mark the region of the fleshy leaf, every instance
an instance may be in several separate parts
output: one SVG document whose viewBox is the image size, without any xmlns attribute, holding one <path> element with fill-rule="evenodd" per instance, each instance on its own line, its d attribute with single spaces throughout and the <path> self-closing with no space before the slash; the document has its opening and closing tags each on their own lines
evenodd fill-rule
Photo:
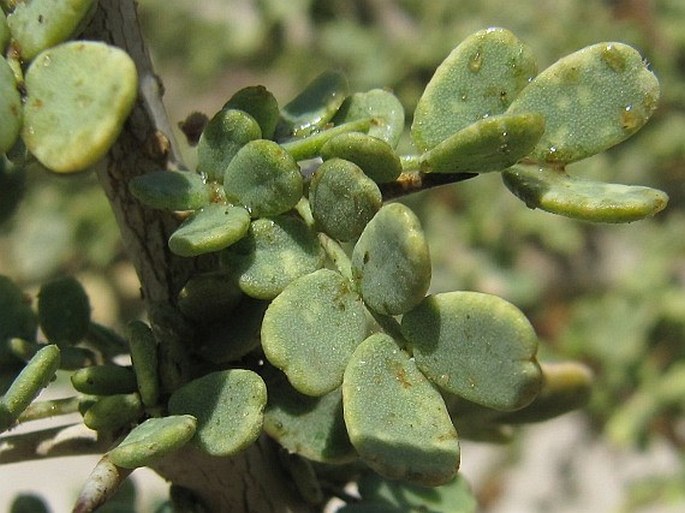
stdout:
<svg viewBox="0 0 685 513">
<path fill-rule="evenodd" d="M 60 364 L 60 350 L 55 344 L 49 344 L 38 351 L 25 366 L 14 380 L 4 395 L 0 397 L 0 433 L 8 428 L 48 384 L 53 378 Z"/>
<path fill-rule="evenodd" d="M 38 312 L 41 328 L 48 340 L 61 346 L 73 345 L 85 337 L 89 327 L 91 311 L 87 294 L 80 283 L 72 277 L 65 277 L 50 281 L 42 286 L 38 295 Z"/>
<path fill-rule="evenodd" d="M 130 356 L 136 380 L 138 391 L 143 404 L 148 408 L 156 406 L 159 398 L 160 388 L 158 366 L 157 342 L 150 327 L 142 321 L 137 320 L 130 322 L 127 326 L 127 338 L 130 350 Z"/>
<path fill-rule="evenodd" d="M 324 160 L 336 157 L 350 161 L 358 165 L 368 177 L 378 183 L 393 182 L 400 174 L 402 170 L 401 162 L 391 146 L 384 141 L 373 136 L 358 132 L 349 132 L 335 137 L 328 141 L 321 149 L 321 155 Z"/>
<path fill-rule="evenodd" d="M 271 92 L 262 86 L 250 86 L 237 91 L 228 101 L 222 109 L 238 109 L 248 113 L 256 120 L 261 129 L 261 136 L 265 139 L 272 139 L 279 119 L 279 109 L 277 101 Z"/>
<path fill-rule="evenodd" d="M 243 296 L 231 274 L 225 271 L 212 271 L 193 275 L 178 294 L 177 304 L 180 311 L 186 316 L 195 321 L 206 325 L 224 319 L 237 305 Z"/>
<path fill-rule="evenodd" d="M 490 28 L 471 35 L 458 45 L 435 71 L 417 105 L 411 130 L 413 140 L 419 150 L 425 151 L 435 146 L 453 134 L 482 118 L 503 113 L 519 93 L 537 73 L 537 66 L 530 49 L 507 30 L 500 28 Z"/>
<path fill-rule="evenodd" d="M 341 385 L 345 368 L 351 355 L 359 343 L 367 336 L 369 329 L 363 304 L 357 294 L 351 290 L 351 284 L 336 271 L 321 269 L 292 282 L 271 304 L 264 318 L 261 332 L 262 346 L 265 354 L 270 363 L 284 371 L 290 382 L 299 392 L 314 396 L 321 396 L 333 390 Z"/>
<path fill-rule="evenodd" d="M 486 118 L 472 124 L 452 135 L 421 156 L 421 171 L 425 173 L 455 173 L 500 171 L 516 163 L 533 149 L 544 132 L 544 118 L 537 114 L 526 113 L 514 115 L 503 114 Z"/>
<path fill-rule="evenodd" d="M 112 395 L 134 393 L 137 389 L 137 384 L 135 374 L 131 367 L 125 367 L 110 363 L 82 368 L 76 371 L 71 376 L 71 381 L 74 388 L 81 393 L 92 395 Z"/>
<path fill-rule="evenodd" d="M 169 412 L 176 415 L 187 414 L 194 416 L 197 420 L 197 428 L 193 442 L 208 454 L 215 456 L 231 456 L 241 451 L 254 442 L 262 431 L 263 413 L 266 402 L 266 387 L 261 377 L 252 371 L 241 369 L 231 369 L 207 374 L 184 385 L 173 393 L 169 400 Z"/>
<path fill-rule="evenodd" d="M 556 214 L 587 221 L 613 223 L 623 223 L 635 221 L 655 214 L 665 208 L 669 197 L 662 191 L 643 186 L 634 186 L 599 182 L 570 176 L 563 171 L 547 168 L 517 166 L 503 172 L 502 178 L 506 186 L 530 208 L 538 208 Z"/>
<path fill-rule="evenodd" d="M 643 126 L 657 107 L 659 95 L 659 84 L 657 79 L 647 68 L 640 54 L 629 46 L 619 43 L 599 43 L 580 50 L 561 59 L 538 75 L 521 93 L 509 107 L 509 113 L 537 112 L 545 117 L 546 131 L 531 156 L 541 162 L 566 163 L 579 160 L 603 151 L 628 138 Z"/>
<path fill-rule="evenodd" d="M 401 512 L 428 511 L 432 513 L 475 513 L 477 509 L 477 501 L 466 480 L 460 474 L 448 483 L 438 487 L 428 488 L 398 481 L 385 480 L 376 474 L 368 472 L 364 474 L 358 483 L 359 492 L 364 502 L 391 505 L 397 508 L 397 513 Z M 347 509 L 343 509 L 340 513 L 347 513 Z"/>
<path fill-rule="evenodd" d="M 224 175 L 224 190 L 229 201 L 240 203 L 255 217 L 279 215 L 293 208 L 302 196 L 303 188 L 303 181 L 297 162 L 277 143 L 267 140 L 255 140 L 242 147 L 228 165 Z"/>
<path fill-rule="evenodd" d="M 403 106 L 397 97 L 390 92 L 382 89 L 374 89 L 367 92 L 353 94 L 346 99 L 333 119 L 333 124 L 338 125 L 360 119 L 373 119 L 374 121 L 369 129 L 368 134 L 384 141 L 394 148 L 396 147 L 404 130 L 405 122 L 405 114 Z"/>
<path fill-rule="evenodd" d="M 122 428 L 127 427 L 134 423 L 142 416 L 144 412 L 140 397 L 136 392 L 129 394 L 123 394 L 109 395 L 101 398 L 86 410 L 83 415 L 84 423 L 89 428 L 97 431 L 114 432 Z"/>
<path fill-rule="evenodd" d="M 367 225 L 356 244 L 352 254 L 352 272 L 365 303 L 376 312 L 388 315 L 397 315 L 408 311 L 423 299 L 430 285 L 431 273 L 431 265 L 428 247 L 422 229 L 416 216 L 409 208 L 399 203 L 384 205 Z"/>
<path fill-rule="evenodd" d="M 72 37 L 88 15 L 92 13 L 97 4 L 97 0 L 32 0 L 18 2 L 13 12 L 8 15 L 7 22 L 22 59 L 27 62 L 31 60 L 42 51 L 54 46 Z"/>
<path fill-rule="evenodd" d="M 342 134 L 353 132 L 367 132 L 373 121 L 369 118 L 352 121 L 317 132 L 304 138 L 296 138 L 280 144 L 295 160 L 300 161 L 319 157 L 321 150 L 326 143 L 332 139 Z"/>
<path fill-rule="evenodd" d="M 197 149 L 198 163 L 197 171 L 204 174 L 211 180 L 222 182 L 224 173 L 231 160 L 242 147 L 250 141 L 260 139 L 263 133 L 257 121 L 249 114 L 241 110 L 230 108 L 225 108 L 220 111 L 210 120 L 200 136 Z"/>
<path fill-rule="evenodd" d="M 346 77 L 341 73 L 334 71 L 328 71 L 321 74 L 306 86 L 304 90 L 281 110 L 281 118 L 277 132 L 278 138 L 285 138 L 290 136 L 305 137 L 322 129 L 334 116 L 349 92 L 349 87 Z"/>
<path fill-rule="evenodd" d="M 25 79 L 27 94 L 24 111 L 23 139 L 31 153 L 44 165 L 51 170 L 65 173 L 84 170 L 104 156 L 116 139 L 132 107 L 137 95 L 137 72 L 132 59 L 122 50 L 99 42 L 87 41 L 75 41 L 58 45 L 39 54 L 29 67 Z"/>
<path fill-rule="evenodd" d="M 384 334 L 375 334 L 366 339 L 355 351 L 345 372 L 342 391 L 345 423 L 352 443 L 363 460 L 372 468 L 386 478 L 400 479 L 427 486 L 435 486 L 449 482 L 456 474 L 459 464 L 459 450 L 458 437 L 440 394 L 420 372 L 411 357 L 399 348 L 393 339 Z"/>
<path fill-rule="evenodd" d="M 221 250 L 241 239 L 248 231 L 250 224 L 250 215 L 244 208 L 240 207 L 215 204 L 208 204 L 198 210 L 180 225 L 178 229 L 170 236 L 169 247 L 172 252 L 180 256 L 190 257 Z"/>
<path fill-rule="evenodd" d="M 257 300 L 244 295 L 239 304 L 228 315 L 224 314 L 224 322 L 213 325 L 211 331 L 197 348 L 198 354 L 208 361 L 217 364 L 231 362 L 237 360 L 259 346 L 259 334 L 265 311 L 269 304 L 267 301 Z"/>
<path fill-rule="evenodd" d="M 13 72 L 5 59 L 0 56 L 0 119 L 2 119 L 2 123 L 0 123 L 0 155 L 5 154 L 14 144 L 18 137 L 21 128 L 22 120 L 22 103 Z"/>
<path fill-rule="evenodd" d="M 585 406 L 591 395 L 593 379 L 592 371 L 586 366 L 577 362 L 541 363 L 543 380 L 541 390 L 532 403 L 520 410 L 504 414 L 497 417 L 497 422 L 513 424 L 536 422 L 544 421 Z"/>
<path fill-rule="evenodd" d="M 267 380 L 268 400 L 264 418 L 264 431 L 291 453 L 296 453 L 311 460 L 323 463 L 336 464 L 348 463 L 356 458 L 356 453 L 349 440 L 343 418 L 341 389 L 337 389 L 321 397 L 312 397 L 301 394 L 292 387 L 281 373 L 275 374 Z"/>
<path fill-rule="evenodd" d="M 381 207 L 382 203 L 382 195 L 376 183 L 372 180 L 355 164 L 349 161 L 335 158 L 322 163 L 312 177 L 310 184 L 309 198 L 312 214 L 319 228 L 332 237 L 341 241 L 348 241 L 357 239 L 367 224 Z"/>
<path fill-rule="evenodd" d="M 186 171 L 154 171 L 133 178 L 129 183 L 130 192 L 144 204 L 153 208 L 172 210 L 194 210 L 210 203 L 212 196 L 212 191 L 201 175 Z"/>
<path fill-rule="evenodd" d="M 245 294 L 258 299 L 273 299 L 292 281 L 316 270 L 322 266 L 323 255 L 316 235 L 300 220 L 293 217 L 280 216 L 272 219 L 258 219 L 252 222 L 247 236 L 222 252 L 222 261 L 231 272 L 237 277 L 239 286 Z"/>
<path fill-rule="evenodd" d="M 195 434 L 197 422 L 192 415 L 174 415 L 160 418 L 150 418 L 134 428 L 116 447 L 107 453 L 110 460 L 116 465 L 120 467 L 131 469 L 150 465 L 160 458 L 185 445 Z"/>
<path fill-rule="evenodd" d="M 496 296 L 474 292 L 450 292 L 427 297 L 421 304 L 402 317 L 402 332 L 411 346 L 417 365 L 432 382 L 445 390 L 474 402 L 494 409 L 506 411 L 519 409 L 529 404 L 540 391 L 542 377 L 540 367 L 536 359 L 538 340 L 533 328 L 522 312 L 510 303 Z"/>
</svg>

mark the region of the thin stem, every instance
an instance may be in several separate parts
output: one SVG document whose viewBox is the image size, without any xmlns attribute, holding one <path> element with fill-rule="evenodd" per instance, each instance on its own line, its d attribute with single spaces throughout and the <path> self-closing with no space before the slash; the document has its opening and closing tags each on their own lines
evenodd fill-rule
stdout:
<svg viewBox="0 0 685 513">
<path fill-rule="evenodd" d="M 26 422 L 78 412 L 81 398 L 77 397 L 71 397 L 67 398 L 41 401 L 37 401 L 31 404 L 19 417 L 17 421 L 19 423 Z"/>
<path fill-rule="evenodd" d="M 309 201 L 303 196 L 296 205 L 295 209 L 308 227 L 311 229 L 314 229 L 315 223 L 311 210 Z"/>
<path fill-rule="evenodd" d="M 323 248 L 327 255 L 338 270 L 345 278 L 352 280 L 351 263 L 349 258 L 339 243 L 324 233 L 318 233 L 319 240 Z"/>
<path fill-rule="evenodd" d="M 407 172 L 412 171 L 416 171 L 420 169 L 420 160 L 421 156 L 416 154 L 409 155 L 400 155 L 400 161 L 402 166 L 402 170 Z"/>
<path fill-rule="evenodd" d="M 460 182 L 478 176 L 478 173 L 461 173 L 447 174 L 411 172 L 403 172 L 396 181 L 387 183 L 379 184 L 384 201 L 387 201 L 432 188 L 440 186 Z"/>
</svg>

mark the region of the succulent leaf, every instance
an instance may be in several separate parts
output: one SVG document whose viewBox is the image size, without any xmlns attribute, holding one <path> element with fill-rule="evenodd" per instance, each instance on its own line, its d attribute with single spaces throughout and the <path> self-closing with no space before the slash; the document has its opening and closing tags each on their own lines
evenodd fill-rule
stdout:
<svg viewBox="0 0 685 513">
<path fill-rule="evenodd" d="M 530 156 L 540 162 L 565 163 L 576 161 L 606 150 L 631 136 L 645 124 L 657 106 L 660 91 L 658 80 L 647 68 L 640 54 L 634 49 L 624 44 L 611 42 L 595 44 L 564 57 L 542 72 L 526 87 L 510 106 L 509 113 L 537 112 L 545 118 L 545 133 Z"/>
<path fill-rule="evenodd" d="M 38 295 L 38 314 L 41 328 L 48 340 L 61 346 L 73 345 L 85 337 L 89 329 L 91 311 L 88 296 L 80 283 L 74 277 L 65 277 L 56 279 L 44 284 L 41 288 Z"/>
<path fill-rule="evenodd" d="M 272 93 L 262 86 L 250 86 L 237 91 L 228 101 L 222 109 L 237 109 L 245 112 L 252 116 L 257 122 L 261 129 L 261 136 L 265 139 L 270 139 L 273 137 L 280 115 L 277 101 Z"/>
<path fill-rule="evenodd" d="M 150 465 L 162 457 L 178 449 L 184 445 L 194 436 L 197 424 L 196 419 L 190 415 L 174 415 L 165 417 L 148 419 L 131 430 L 129 434 L 114 448 L 110 450 L 107 454 L 112 463 L 120 467 L 131 469 Z"/>
<path fill-rule="evenodd" d="M 212 198 L 212 191 L 201 175 L 186 171 L 154 171 L 133 178 L 129 183 L 130 192 L 144 204 L 153 208 L 171 210 L 194 210 L 210 203 Z"/>
<path fill-rule="evenodd" d="M 490 28 L 474 33 L 458 45 L 435 71 L 417 105 L 411 129 L 412 138 L 419 151 L 429 150 L 458 131 L 483 118 L 503 113 L 519 93 L 537 73 L 537 66 L 530 49 L 508 30 L 500 28 Z"/>
<path fill-rule="evenodd" d="M 372 119 L 373 122 L 369 129 L 368 134 L 384 141 L 393 148 L 397 147 L 405 126 L 405 114 L 403 106 L 397 97 L 390 92 L 382 89 L 374 89 L 367 92 L 353 94 L 344 101 L 332 121 L 337 126 L 351 121 L 363 119 Z"/>
<path fill-rule="evenodd" d="M 281 118 L 276 132 L 279 139 L 292 136 L 299 137 L 305 137 L 322 129 L 333 117 L 349 93 L 349 87 L 346 77 L 341 73 L 334 71 L 327 71 L 317 77 L 305 87 L 303 91 L 280 110 Z"/>
<path fill-rule="evenodd" d="M 226 168 L 238 151 L 248 142 L 259 139 L 263 136 L 262 131 L 257 121 L 249 113 L 233 108 L 225 107 L 210 120 L 200 136 L 197 149 L 198 163 L 197 172 L 204 174 L 211 180 L 222 182 Z"/>
<path fill-rule="evenodd" d="M 349 132 L 337 136 L 329 140 L 321 149 L 321 157 L 325 160 L 333 158 L 341 158 L 352 162 L 359 166 L 367 176 L 377 183 L 393 182 L 402 172 L 402 166 L 399 158 L 389 144 L 384 141 L 373 136 L 358 132 Z"/>
<path fill-rule="evenodd" d="M 178 307 L 185 316 L 195 321 L 206 325 L 224 319 L 238 304 L 243 296 L 231 274 L 224 271 L 210 271 L 205 273 L 195 274 L 189 279 L 179 293 L 177 300 Z"/>
<path fill-rule="evenodd" d="M 402 332 L 411 346 L 416 363 L 428 379 L 443 389 L 489 408 L 506 411 L 519 409 L 529 404 L 540 391 L 542 377 L 540 367 L 536 359 L 538 340 L 532 326 L 523 313 L 510 303 L 496 296 L 481 293 L 460 291 L 433 295 L 428 297 L 415 308 L 402 317 Z"/>
<path fill-rule="evenodd" d="M 335 158 L 326 161 L 318 167 L 310 182 L 309 199 L 312 214 L 319 228 L 332 237 L 341 241 L 349 241 L 358 238 L 364 228 L 382 206 L 382 196 L 377 184 L 365 174 L 360 167 L 349 161 Z"/>
<path fill-rule="evenodd" d="M 99 42 L 87 41 L 75 41 L 62 44 L 44 51 L 36 57 L 27 70 L 25 80 L 27 95 L 24 108 L 23 140 L 30 151 L 47 168 L 57 172 L 67 173 L 84 170 L 104 156 L 116 139 L 133 106 L 137 93 L 137 74 L 135 65 L 130 57 L 122 50 Z"/>
<path fill-rule="evenodd" d="M 97 5 L 97 0 L 32 0 L 19 2 L 7 18 L 7 23 L 18 48 L 22 59 L 27 62 L 31 60 L 42 51 L 54 46 L 72 37 Z"/>
<path fill-rule="evenodd" d="M 5 154 L 14 144 L 18 138 L 22 123 L 23 112 L 22 111 L 22 103 L 13 72 L 6 60 L 0 56 L 0 119 L 2 119 L 2 123 L 0 123 L 0 155 Z"/>
<path fill-rule="evenodd" d="M 426 486 L 435 486 L 449 482 L 456 474 L 459 464 L 459 450 L 458 437 L 441 396 L 417 368 L 413 360 L 399 348 L 393 339 L 384 334 L 374 334 L 365 340 L 355 351 L 345 372 L 342 390 L 345 421 L 352 445 L 356 448 L 361 458 L 373 469 L 386 478 L 401 479 Z"/>
<path fill-rule="evenodd" d="M 127 394 L 135 392 L 137 389 L 136 377 L 132 368 L 121 366 L 114 364 L 108 363 L 101 365 L 97 365 L 83 368 L 76 371 L 71 375 L 71 381 L 74 388 L 79 392 L 90 395 L 106 395 Z"/>
<path fill-rule="evenodd" d="M 384 205 L 366 226 L 355 246 L 352 255 L 352 273 L 364 301 L 369 307 L 379 313 L 387 315 L 395 315 L 407 312 L 423 299 L 430 285 L 431 273 L 431 265 L 428 247 L 418 219 L 409 208 L 399 203 Z"/>
<path fill-rule="evenodd" d="M 264 431 L 291 453 L 295 453 L 314 461 L 330 464 L 341 464 L 353 461 L 356 457 L 356 453 L 349 440 L 343 418 L 341 390 L 339 388 L 320 397 L 311 397 L 297 392 L 287 381 L 283 375 L 275 373 L 267 379 L 268 401 L 264 418 Z"/>
<path fill-rule="evenodd" d="M 209 204 L 200 208 L 190 217 L 184 221 L 170 237 L 168 244 L 172 252 L 180 256 L 190 257 L 221 250 L 240 240 L 248 231 L 250 224 L 250 214 L 242 207 L 221 205 L 217 204 Z"/>
<path fill-rule="evenodd" d="M 321 269 L 294 281 L 272 302 L 266 312 L 261 331 L 262 347 L 269 362 L 284 371 L 294 388 L 307 395 L 320 396 L 330 392 L 341 385 L 345 368 L 351 355 L 359 343 L 366 338 L 369 330 L 364 307 L 358 294 L 351 290 L 351 284 L 336 271 Z"/>
<path fill-rule="evenodd" d="M 189 414 L 197 419 L 197 427 L 193 441 L 196 445 L 208 454 L 215 456 L 231 456 L 241 451 L 254 442 L 262 431 L 263 411 L 266 404 L 266 387 L 261 377 L 252 371 L 241 369 L 231 369 L 207 374 L 184 385 L 173 393 L 169 400 L 169 410 L 171 414 L 178 415 Z"/>
<path fill-rule="evenodd" d="M 528 154 L 536 145 L 544 131 L 544 118 L 538 114 L 528 113 L 513 115 L 505 113 L 480 120 L 456 132 L 421 156 L 421 171 L 425 173 L 461 173 L 499 171 L 511 166 Z"/>
<path fill-rule="evenodd" d="M 131 393 L 129 394 L 122 394 L 110 395 L 100 398 L 86 410 L 83 415 L 84 423 L 87 427 L 96 431 L 110 432 L 110 433 L 129 426 L 138 420 L 142 416 L 144 412 L 140 397 L 137 393 Z"/>
<path fill-rule="evenodd" d="M 231 161 L 225 171 L 223 184 L 227 199 L 242 205 L 249 211 L 253 218 L 275 216 L 291 210 L 301 198 L 303 190 L 303 181 L 298 164 L 287 151 L 273 141 L 261 139 L 248 143 L 240 149 Z"/>
<path fill-rule="evenodd" d="M 505 185 L 530 208 L 538 208 L 553 213 L 586 221 L 612 223 L 623 223 L 635 221 L 655 214 L 665 208 L 669 197 L 662 191 L 643 186 L 604 183 L 570 176 L 563 171 L 549 168 L 539 168 L 528 166 L 516 166 L 503 172 L 502 177 Z"/>
<path fill-rule="evenodd" d="M 239 287 L 245 294 L 258 299 L 274 299 L 291 281 L 319 269 L 323 262 L 323 255 L 317 237 L 302 221 L 294 217 L 280 216 L 272 219 L 257 219 L 251 223 L 247 236 L 223 251 L 221 257 L 226 268 L 237 277 Z"/>
<path fill-rule="evenodd" d="M 157 342 L 150 327 L 142 321 L 131 321 L 127 326 L 127 339 L 129 343 L 130 355 L 138 389 L 143 405 L 148 408 L 155 406 L 158 400 L 160 389 L 158 371 L 158 365 Z"/>
</svg>

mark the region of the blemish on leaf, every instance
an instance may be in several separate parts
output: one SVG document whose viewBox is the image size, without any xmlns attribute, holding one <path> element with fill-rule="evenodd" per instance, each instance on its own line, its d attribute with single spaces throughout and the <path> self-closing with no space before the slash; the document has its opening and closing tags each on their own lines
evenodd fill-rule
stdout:
<svg viewBox="0 0 685 513">
<path fill-rule="evenodd" d="M 469 71 L 473 73 L 478 73 L 482 67 L 483 59 L 482 53 L 479 49 L 471 56 L 468 62 L 467 66 Z"/>
<path fill-rule="evenodd" d="M 625 70 L 626 64 L 625 56 L 618 47 L 612 44 L 608 44 L 602 53 L 602 58 L 611 69 L 616 72 L 622 72 Z"/>
</svg>

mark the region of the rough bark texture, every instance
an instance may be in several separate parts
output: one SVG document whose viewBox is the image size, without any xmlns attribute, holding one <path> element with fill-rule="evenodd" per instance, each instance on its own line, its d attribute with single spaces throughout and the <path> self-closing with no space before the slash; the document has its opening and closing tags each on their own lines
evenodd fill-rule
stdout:
<svg viewBox="0 0 685 513">
<path fill-rule="evenodd" d="M 194 336 L 192 327 L 185 324 L 177 313 L 175 303 L 176 296 L 190 275 L 212 263 L 205 260 L 180 258 L 169 252 L 167 244 L 168 236 L 179 223 L 173 215 L 144 207 L 129 193 L 128 182 L 134 177 L 149 171 L 175 167 L 177 161 L 168 121 L 161 100 L 162 90 L 160 82 L 154 73 L 137 21 L 136 4 L 133 0 L 100 0 L 100 6 L 84 37 L 101 40 L 125 49 L 137 64 L 140 82 L 140 96 L 132 114 L 99 173 L 99 178 L 114 211 L 127 252 L 140 278 L 142 295 L 147 307 L 160 346 L 165 388 L 169 391 L 189 378 L 190 369 L 185 349 Z M 265 513 L 308 512 L 313 510 L 289 491 L 292 487 L 277 461 L 277 447 L 266 438 L 234 458 L 214 458 L 187 447 L 158 464 L 157 471 L 171 482 L 190 489 L 206 506 L 209 512 L 244 513 Z"/>
</svg>

